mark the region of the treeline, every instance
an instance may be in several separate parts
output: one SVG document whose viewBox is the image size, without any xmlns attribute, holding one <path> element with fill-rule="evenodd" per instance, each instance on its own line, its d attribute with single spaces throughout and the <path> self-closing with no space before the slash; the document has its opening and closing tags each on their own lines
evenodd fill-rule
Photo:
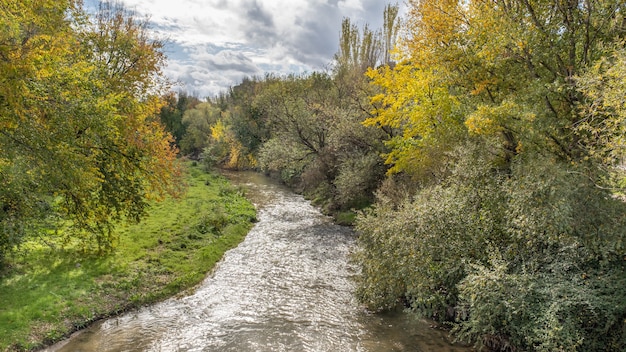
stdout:
<svg viewBox="0 0 626 352">
<path fill-rule="evenodd" d="M 300 76 L 249 78 L 218 97 L 184 112 L 180 118 L 187 131 L 178 141 L 183 153 L 200 157 L 206 164 L 234 168 L 253 168 L 269 172 L 318 201 L 329 213 L 364 208 L 356 220 L 360 246 L 354 260 L 362 267 L 358 298 L 372 310 L 386 310 L 402 305 L 417 314 L 448 324 L 459 338 L 494 350 L 579 351 L 626 350 L 626 207 L 623 200 L 626 139 L 626 48 L 626 5 L 620 0 L 568 1 L 556 0 L 456 1 L 410 1 L 407 18 L 399 19 L 397 6 L 386 7 L 384 29 L 357 28 L 349 19 L 344 20 L 335 66 L 329 71 Z"/>
<path fill-rule="evenodd" d="M 257 169 L 271 174 L 313 199 L 328 212 L 344 217 L 343 221 L 351 222 L 355 215 L 349 211 L 370 205 L 374 200 L 374 192 L 384 178 L 388 168 L 380 156 L 386 149 L 384 142 L 393 131 L 364 125 L 363 121 L 374 116 L 369 100 L 371 95 L 378 91 L 364 74 L 368 68 L 390 62 L 387 48 L 394 47 L 399 28 L 398 6 L 388 6 L 385 11 L 385 24 L 383 29 L 376 31 L 366 26 L 360 28 L 348 19 L 344 19 L 340 38 L 341 46 L 336 56 L 336 66 L 330 71 L 300 75 L 281 76 L 269 75 L 259 78 L 249 78 L 216 97 L 203 101 L 183 93 L 171 97 L 170 104 L 161 110 L 161 119 L 174 135 L 182 154 L 199 159 L 208 166 L 238 169 Z"/>
</svg>

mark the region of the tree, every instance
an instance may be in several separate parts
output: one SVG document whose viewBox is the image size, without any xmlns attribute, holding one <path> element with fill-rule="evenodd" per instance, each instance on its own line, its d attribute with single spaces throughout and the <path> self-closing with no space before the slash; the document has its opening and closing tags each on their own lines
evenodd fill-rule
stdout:
<svg viewBox="0 0 626 352">
<path fill-rule="evenodd" d="M 185 155 L 189 155 L 195 158 L 199 156 L 203 149 L 208 146 L 211 135 L 211 127 L 219 120 L 221 112 L 219 108 L 208 102 L 198 104 L 195 108 L 185 111 L 182 122 L 185 127 L 186 131 L 180 142 L 181 152 Z"/>
<path fill-rule="evenodd" d="M 324 170 L 322 170 L 323 178 L 332 178 L 332 170 L 324 158 L 329 131 L 332 127 L 333 113 L 332 99 L 333 91 L 332 83 L 329 76 L 321 73 L 315 73 L 307 77 L 290 76 L 283 79 L 275 79 L 267 80 L 261 91 L 257 96 L 255 102 L 258 109 L 262 111 L 266 118 L 272 137 L 261 149 L 260 160 L 262 167 L 274 170 L 287 170 L 290 175 L 300 174 L 305 166 L 314 159 L 320 161 Z"/>
<path fill-rule="evenodd" d="M 223 93 L 213 100 L 213 104 L 219 107 L 222 115 L 215 125 L 211 127 L 211 134 L 212 138 L 209 147 L 205 148 L 202 157 L 209 165 L 216 165 L 232 169 L 249 169 L 258 167 L 257 157 L 260 148 L 265 141 L 269 139 L 269 132 L 265 117 L 261 110 L 254 103 L 258 89 L 265 83 L 257 78 L 244 78 L 240 84 L 230 88 L 229 93 Z"/>
<path fill-rule="evenodd" d="M 622 194 L 626 188 L 625 176 L 626 150 L 626 107 L 623 100 L 623 94 L 626 89 L 626 51 L 622 43 L 618 43 L 618 48 L 612 53 L 598 60 L 584 73 L 576 81 L 577 86 L 582 91 L 584 98 L 580 105 L 581 118 L 575 125 L 581 144 L 585 146 L 587 152 L 594 165 L 604 170 L 609 179 L 595 179 L 599 186 L 617 188 Z"/>
<path fill-rule="evenodd" d="M 393 61 L 391 58 L 391 53 L 395 50 L 400 28 L 402 24 L 399 20 L 399 7 L 397 3 L 395 5 L 389 4 L 385 7 L 383 17 L 383 26 L 382 35 L 383 48 L 382 50 L 383 54 L 382 65 L 393 65 Z"/>
<path fill-rule="evenodd" d="M 411 176 L 409 183 L 418 181 L 414 191 L 401 202 L 381 191 L 375 208 L 357 220 L 361 251 L 357 257 L 364 274 L 359 290 L 360 298 L 375 310 L 403 303 L 416 313 L 449 322 L 460 336 L 495 349 L 554 350 L 624 350 L 625 276 L 624 272 L 624 204 L 607 186 L 607 179 L 622 168 L 623 78 L 620 60 L 625 32 L 623 1 L 498 1 L 415 1 L 411 5 L 406 31 L 410 33 L 399 52 L 396 67 L 370 70 L 368 74 L 381 93 L 372 95 L 373 116 L 365 122 L 392 132 L 387 159 L 393 173 Z"/>
<path fill-rule="evenodd" d="M 7 25 L 0 34 L 0 126 L 0 144 L 3 154 L 0 158 L 0 243 L 2 254 L 18 245 L 25 235 L 45 231 L 45 226 L 61 229 L 68 239 L 81 239 L 93 243 L 100 250 L 110 249 L 115 238 L 112 223 L 123 218 L 138 221 L 145 213 L 149 199 L 176 193 L 178 189 L 176 151 L 170 146 L 171 138 L 155 118 L 161 106 L 160 97 L 168 87 L 159 74 L 165 58 L 160 51 L 161 43 L 149 38 L 145 22 L 140 21 L 131 13 L 118 6 L 103 4 L 95 21 L 90 21 L 77 1 L 9 1 L 1 4 Z"/>
<path fill-rule="evenodd" d="M 266 118 L 260 109 L 255 105 L 254 101 L 264 82 L 257 79 L 244 78 L 241 83 L 230 90 L 230 124 L 232 131 L 237 139 L 242 143 L 242 145 L 249 153 L 256 154 L 263 143 L 269 139 L 269 133 Z"/>
<path fill-rule="evenodd" d="M 392 73 L 388 71 L 372 72 L 371 77 L 379 82 L 405 77 L 404 81 L 416 80 L 434 82 L 430 89 L 445 91 L 459 101 L 465 110 L 464 121 L 469 132 L 499 139 L 501 158 L 506 165 L 523 148 L 547 149 L 562 160 L 577 160 L 585 156 L 571 127 L 578 121 L 577 105 L 582 97 L 575 87 L 574 78 L 583 68 L 603 55 L 605 44 L 612 45 L 614 37 L 624 37 L 624 29 L 621 25 L 623 6 L 619 1 L 570 2 L 566 4 L 556 1 L 531 2 L 525 1 L 478 1 L 465 3 L 451 0 L 439 2 L 412 1 L 411 15 L 406 27 L 411 36 L 405 44 L 407 50 L 402 53 L 405 64 Z M 411 104 L 411 85 L 401 91 L 408 95 L 408 100 L 395 106 L 424 106 L 428 100 L 418 100 Z M 397 115 L 395 119 L 411 120 L 415 117 Z M 374 121 L 382 126 L 389 126 L 386 121 Z M 409 134 L 405 141 L 414 137 Z"/>
<path fill-rule="evenodd" d="M 446 172 L 445 167 L 437 166 L 442 162 L 445 152 L 450 150 L 458 140 L 464 138 L 463 117 L 464 108 L 457 97 L 451 94 L 450 90 L 437 75 L 435 70 L 417 69 L 408 61 L 398 63 L 392 68 L 387 66 L 374 70 L 369 70 L 367 74 L 372 79 L 371 83 L 382 88 L 382 92 L 370 97 L 373 107 L 372 116 L 363 122 L 368 126 L 377 126 L 388 129 L 391 138 L 384 143 L 390 148 L 386 156 L 386 163 L 393 166 L 389 169 L 390 174 L 404 172 L 413 176 L 414 181 L 421 181 L 433 177 L 438 181 Z"/>
<path fill-rule="evenodd" d="M 201 102 L 198 98 L 188 94 L 187 92 L 182 91 L 177 94 L 170 92 L 164 97 L 165 101 L 165 105 L 161 108 L 160 115 L 160 120 L 167 130 L 174 138 L 176 145 L 180 148 L 180 143 L 183 137 L 186 133 L 186 127 L 182 122 L 184 113 L 188 110 L 193 108 Z"/>
</svg>

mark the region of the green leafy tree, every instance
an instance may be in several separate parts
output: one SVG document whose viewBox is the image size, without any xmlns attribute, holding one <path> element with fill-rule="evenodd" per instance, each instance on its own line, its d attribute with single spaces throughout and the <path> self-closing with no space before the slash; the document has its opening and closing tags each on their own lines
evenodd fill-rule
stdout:
<svg viewBox="0 0 626 352">
<path fill-rule="evenodd" d="M 392 52 L 396 49 L 396 45 L 400 29 L 402 25 L 399 16 L 399 7 L 397 3 L 393 5 L 389 4 L 385 7 L 383 17 L 382 42 L 383 46 L 382 51 L 383 56 L 382 61 L 382 65 L 391 65 L 394 63 L 392 59 Z"/>
<path fill-rule="evenodd" d="M 0 250 L 2 255 L 19 244 L 25 235 L 42 231 L 44 227 L 62 228 L 68 240 L 81 239 L 101 250 L 110 249 L 115 238 L 110 225 L 120 219 L 139 220 L 145 212 L 149 199 L 176 193 L 178 169 L 175 159 L 175 151 L 170 147 L 171 137 L 155 119 L 161 105 L 160 97 L 168 87 L 159 74 L 164 61 L 160 42 L 149 38 L 145 23 L 139 20 L 131 13 L 115 5 L 103 5 L 93 21 L 80 9 L 80 2 L 69 1 L 5 1 L 0 5 L 6 25 L 0 33 L 0 148 L 4 152 L 0 158 Z"/>
<path fill-rule="evenodd" d="M 196 158 L 202 153 L 203 149 L 209 145 L 211 136 L 211 127 L 220 119 L 221 113 L 220 109 L 216 106 L 208 102 L 197 104 L 193 109 L 186 110 L 183 116 L 182 122 L 185 127 L 186 133 L 181 139 L 180 144 L 181 152 L 185 155 L 189 155 Z"/>
<path fill-rule="evenodd" d="M 232 131 L 244 148 L 252 154 L 256 154 L 263 143 L 269 139 L 269 133 L 266 116 L 263 113 L 256 105 L 254 101 L 264 82 L 257 79 L 250 79 L 246 78 L 238 85 L 232 88 L 229 95 L 230 103 L 230 124 Z"/>
<path fill-rule="evenodd" d="M 201 102 L 199 99 L 183 91 L 176 94 L 172 92 L 168 94 L 164 97 L 165 101 L 165 105 L 161 109 L 159 116 L 162 123 L 166 129 L 174 138 L 176 145 L 180 147 L 180 142 L 186 133 L 186 127 L 182 122 L 185 111 L 192 109 Z"/>
<path fill-rule="evenodd" d="M 256 106 L 265 114 L 272 138 L 262 148 L 260 154 L 260 162 L 263 167 L 276 170 L 284 169 L 286 178 L 301 173 L 304 167 L 315 159 L 322 163 L 322 178 L 332 178 L 332 167 L 322 159 L 325 154 L 329 132 L 332 127 L 333 109 L 331 101 L 333 92 L 332 81 L 328 75 L 316 73 L 307 77 L 301 77 L 291 76 L 284 79 L 274 79 L 268 80 L 256 98 Z"/>
</svg>

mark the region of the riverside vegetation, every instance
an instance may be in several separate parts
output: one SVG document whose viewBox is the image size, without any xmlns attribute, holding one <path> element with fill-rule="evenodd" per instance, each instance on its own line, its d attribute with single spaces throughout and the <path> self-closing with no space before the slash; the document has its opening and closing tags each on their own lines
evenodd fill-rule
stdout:
<svg viewBox="0 0 626 352">
<path fill-rule="evenodd" d="M 399 16 L 398 6 L 386 6 L 382 30 L 356 26 L 345 18 L 340 35 L 339 50 L 330 70 L 303 75 L 257 77 L 246 79 L 223 94 L 184 111 L 173 107 L 160 117 L 170 127 L 178 120 L 185 131 L 178 140 L 182 152 L 197 155 L 205 162 L 231 168 L 256 168 L 276 176 L 343 221 L 352 222 L 360 235 L 354 261 L 362 268 L 357 296 L 370 310 L 379 311 L 403 307 L 413 315 L 433 318 L 450 328 L 453 336 L 487 350 L 518 351 L 626 351 L 626 208 L 625 204 L 626 116 L 626 31 L 625 2 L 614 0 L 519 0 L 435 1 L 409 0 L 406 16 Z"/>
<path fill-rule="evenodd" d="M 255 208 L 243 196 L 242 191 L 232 186 L 221 176 L 205 172 L 201 167 L 189 165 L 185 179 L 187 190 L 182 196 L 151 204 L 148 216 L 139 224 L 119 224 L 115 230 L 119 237 L 115 244 L 115 251 L 107 255 L 86 254 L 80 243 L 62 244 L 56 234 L 43 235 L 23 243 L 20 252 L 10 257 L 0 280 L 0 350 L 29 350 L 54 342 L 96 320 L 172 296 L 199 283 L 220 259 L 225 251 L 235 246 L 244 239 L 255 218 Z"/>
<path fill-rule="evenodd" d="M 217 96 L 203 100 L 184 93 L 170 94 L 159 70 L 163 66 L 162 42 L 150 39 L 144 24 L 122 9 L 102 6 L 96 21 L 88 21 L 76 1 L 9 1 L 10 25 L 0 33 L 0 145 L 4 153 L 0 158 L 0 257 L 22 255 L 19 246 L 38 236 L 38 227 L 70 226 L 65 237 L 102 253 L 109 253 L 116 237 L 113 226 L 121 218 L 141 220 L 151 199 L 179 193 L 176 152 L 199 160 L 207 167 L 260 170 L 279 178 L 343 222 L 353 224 L 360 235 L 354 260 L 361 268 L 357 297 L 373 312 L 402 307 L 414 315 L 433 318 L 451 328 L 452 335 L 486 349 L 508 351 L 626 351 L 626 167 L 626 105 L 626 4 L 621 0 L 478 0 L 408 1 L 405 17 L 396 4 L 385 7 L 382 28 L 358 27 L 347 18 L 342 21 L 338 52 L 328 70 L 302 75 L 250 77 Z"/>
</svg>

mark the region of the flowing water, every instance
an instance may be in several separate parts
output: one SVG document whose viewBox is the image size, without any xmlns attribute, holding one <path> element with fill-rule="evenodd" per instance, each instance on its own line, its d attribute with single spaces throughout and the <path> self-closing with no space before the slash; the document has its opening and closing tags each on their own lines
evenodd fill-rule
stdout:
<svg viewBox="0 0 626 352">
<path fill-rule="evenodd" d="M 446 332 L 431 328 L 427 322 L 413 319 L 402 313 L 382 315 L 366 313 L 354 298 L 356 268 L 348 260 L 349 253 L 354 249 L 355 236 L 351 229 L 335 225 L 301 197 L 274 183 L 261 175 L 252 173 L 233 173 L 227 175 L 232 182 L 245 188 L 248 196 L 258 208 L 258 222 L 239 246 L 227 252 L 215 269 L 190 296 L 175 298 L 114 318 L 102 321 L 47 350 L 56 351 L 262 351 L 470 351 L 467 347 L 449 345 Z"/>
</svg>

